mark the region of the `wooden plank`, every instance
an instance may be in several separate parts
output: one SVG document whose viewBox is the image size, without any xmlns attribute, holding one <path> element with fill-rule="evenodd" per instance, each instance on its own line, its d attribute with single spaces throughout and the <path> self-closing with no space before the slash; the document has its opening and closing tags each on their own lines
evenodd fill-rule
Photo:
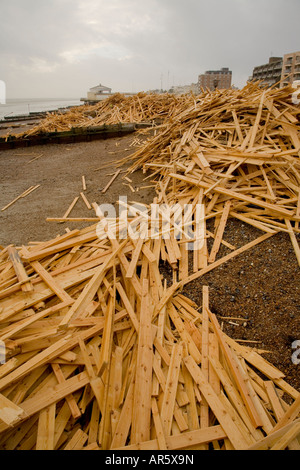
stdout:
<svg viewBox="0 0 300 470">
<path fill-rule="evenodd" d="M 230 376 L 230 372 L 225 370 L 225 369 L 217 358 L 209 357 L 210 364 L 218 377 L 222 386 L 222 390 L 224 389 L 228 398 L 233 405 L 234 403 L 234 408 L 236 409 L 244 424 L 254 437 L 258 440 L 262 439 L 261 438 L 260 430 L 255 429 L 252 423 L 246 408 L 244 404 L 240 394 L 236 386 L 233 382 Z M 219 394 L 219 391 L 220 385 L 215 393 Z"/>
<path fill-rule="evenodd" d="M 187 392 L 189 403 L 187 406 L 187 415 L 188 425 L 190 430 L 195 430 L 199 429 L 199 419 L 197 406 L 195 394 L 194 383 L 192 378 L 189 372 L 183 363 L 182 368 L 186 392 Z"/>
<path fill-rule="evenodd" d="M 48 222 L 95 222 L 99 221 L 99 218 L 95 217 L 66 217 L 68 218 L 60 217 L 47 217 L 46 220 Z"/>
<path fill-rule="evenodd" d="M 110 297 L 109 299 L 105 316 L 105 320 L 102 338 L 102 342 L 101 346 L 99 364 L 97 370 L 97 376 L 101 377 L 104 371 L 108 365 L 111 356 L 112 344 L 113 327 L 114 315 L 114 306 L 113 299 Z"/>
<path fill-rule="evenodd" d="M 32 267 L 39 275 L 43 280 L 50 288 L 59 298 L 62 302 L 67 303 L 70 305 L 74 303 L 74 301 L 70 295 L 58 284 L 47 270 L 41 265 L 39 261 L 31 261 L 30 263 Z"/>
<path fill-rule="evenodd" d="M 232 419 L 216 394 L 201 372 L 200 367 L 195 362 L 191 356 L 186 356 L 183 360 L 186 366 L 200 390 L 203 394 L 209 406 L 215 415 L 228 437 L 234 447 L 235 450 L 244 450 L 249 446 L 245 440 L 244 437 Z"/>
<path fill-rule="evenodd" d="M 236 384 L 240 392 L 246 407 L 248 411 L 254 426 L 257 428 L 262 426 L 262 421 L 254 404 L 251 398 L 247 385 L 244 380 L 239 371 L 238 367 L 232 354 L 229 347 L 224 339 L 223 333 L 220 328 L 217 320 L 214 314 L 209 310 L 208 311 L 209 317 L 212 323 L 215 332 L 218 338 L 222 351 L 226 358 L 227 363 L 234 378 Z"/>
<path fill-rule="evenodd" d="M 248 148 L 249 151 L 252 151 L 254 146 L 255 141 L 259 125 L 262 115 L 262 114 L 264 103 L 266 92 L 266 90 L 264 90 L 261 96 L 261 97 L 258 110 L 253 127 L 251 130 L 251 136 Z"/>
<path fill-rule="evenodd" d="M 285 220 L 285 221 L 289 234 L 294 250 L 299 266 L 300 266 L 300 250 L 298 242 L 292 227 L 290 220 L 286 219 Z"/>
<path fill-rule="evenodd" d="M 139 331 L 139 321 L 133 308 L 131 304 L 121 283 L 117 282 L 116 284 L 116 288 L 120 295 L 125 308 L 131 320 L 134 327 L 137 332 Z"/>
<path fill-rule="evenodd" d="M 275 384 L 271 381 L 264 381 L 264 386 L 267 392 L 267 395 L 277 420 L 278 421 L 282 418 L 284 414 L 284 410 L 276 391 Z"/>
<path fill-rule="evenodd" d="M 95 272 L 91 280 L 85 287 L 70 309 L 68 313 L 64 318 L 61 323 L 61 328 L 68 324 L 71 320 L 79 317 L 85 309 L 88 304 L 92 301 L 104 278 L 107 270 L 110 266 L 118 252 L 121 251 L 127 242 L 126 238 L 109 257 L 108 256 L 103 265 L 100 266 Z"/>
<path fill-rule="evenodd" d="M 289 430 L 284 436 L 281 437 L 271 449 L 272 450 L 282 450 L 286 449 L 291 450 L 300 450 L 300 446 L 299 439 L 300 435 L 299 426 L 299 422 L 298 424 L 294 424 L 294 425 L 293 429 Z"/>
<path fill-rule="evenodd" d="M 285 413 L 280 419 L 274 427 L 272 431 L 272 433 L 273 433 L 282 428 L 286 425 L 298 418 L 299 413 L 300 399 L 300 395 L 299 393 L 297 397 L 295 400 L 292 405 L 290 405 Z"/>
<path fill-rule="evenodd" d="M 78 429 L 70 440 L 64 448 L 65 451 L 80 450 L 82 450 L 82 448 L 88 439 L 88 435 L 81 429 Z"/>
<path fill-rule="evenodd" d="M 209 291 L 208 286 L 203 286 L 202 293 L 202 326 L 201 356 L 202 354 L 201 363 L 201 370 L 204 376 L 208 382 L 210 382 L 209 377 L 209 321 L 208 311 L 209 307 Z M 207 404 L 204 399 L 204 402 L 200 404 L 200 410 L 201 412 L 200 417 L 200 421 L 201 427 L 209 427 L 209 409 Z"/>
<path fill-rule="evenodd" d="M 132 253 L 132 256 L 130 264 L 128 269 L 126 273 L 126 278 L 132 278 L 135 272 L 139 257 L 140 257 L 140 253 L 141 253 L 144 241 L 142 238 L 139 238 L 137 243 Z"/>
<path fill-rule="evenodd" d="M 71 249 L 84 243 L 87 243 L 97 239 L 96 229 L 90 230 L 87 233 L 83 233 L 79 235 L 77 231 L 75 231 L 75 237 L 74 236 L 74 230 L 70 234 L 66 234 L 59 239 L 57 245 L 55 240 L 51 241 L 50 245 L 43 249 L 39 250 L 30 251 L 30 253 L 26 255 L 24 254 L 22 248 L 19 252 L 22 258 L 27 261 L 31 261 L 38 260 L 45 257 L 50 256 L 57 253 L 62 251 Z"/>
<path fill-rule="evenodd" d="M 88 445 L 93 444 L 91 443 L 97 442 L 98 438 L 98 434 L 100 418 L 100 409 L 97 400 L 93 400 L 91 416 L 88 433 Z"/>
<path fill-rule="evenodd" d="M 129 386 L 127 394 L 120 415 L 117 426 L 116 427 L 115 432 L 112 438 L 111 449 L 125 446 L 128 434 L 130 429 L 131 423 L 131 418 L 133 409 L 134 389 L 134 380 Z"/>
<path fill-rule="evenodd" d="M 53 344 L 30 359 L 25 363 L 20 365 L 16 370 L 14 370 L 0 380 L 0 391 L 10 384 L 26 376 L 29 372 L 46 363 L 51 363 L 51 361 L 65 352 L 72 350 L 76 346 L 77 346 L 80 339 L 87 339 L 99 333 L 103 328 L 103 323 L 96 325 L 82 332 L 59 339 Z"/>
<path fill-rule="evenodd" d="M 282 443 L 281 438 L 285 439 L 286 434 L 292 430 L 292 434 L 296 428 L 296 436 L 299 435 L 299 428 L 298 428 L 300 421 L 298 418 L 296 421 L 293 421 L 278 429 L 265 437 L 256 443 L 246 449 L 252 451 L 261 450 L 269 450 L 277 444 L 275 443 Z M 295 435 L 292 435 L 291 439 L 295 438 Z M 288 446 L 288 443 L 284 442 L 284 445 Z"/>
<path fill-rule="evenodd" d="M 70 395 L 65 397 L 66 401 L 68 404 L 71 412 L 74 419 L 78 419 L 81 415 L 81 412 L 73 395 L 71 393 Z M 61 368 L 59 364 L 53 363 L 52 362 L 51 366 L 54 373 L 57 379 L 58 383 L 60 383 L 60 384 L 65 382 L 65 378 Z"/>
<path fill-rule="evenodd" d="M 33 286 L 27 273 L 17 250 L 14 246 L 8 246 L 7 249 L 8 254 L 12 263 L 18 280 L 21 285 L 21 289 L 26 292 L 30 292 L 33 290 Z"/>
<path fill-rule="evenodd" d="M 219 225 L 217 231 L 212 249 L 210 253 L 208 261 L 209 263 L 213 263 L 215 260 L 220 247 L 224 232 L 231 206 L 231 201 L 226 201 Z"/>
<path fill-rule="evenodd" d="M 159 450 L 167 450 L 168 448 L 167 446 L 163 428 L 163 424 L 160 416 L 156 399 L 153 396 L 152 401 L 152 408 L 151 406 L 152 411 L 152 415 L 154 423 L 156 433 L 157 437 L 158 447 Z"/>
<path fill-rule="evenodd" d="M 184 433 L 177 435 L 166 437 L 166 444 L 168 450 L 185 450 L 190 447 L 197 445 L 204 444 L 218 440 L 222 440 L 226 438 L 226 434 L 221 426 L 216 425 L 208 428 Z M 159 444 L 157 439 L 145 442 L 123 447 L 112 448 L 111 450 L 129 450 L 127 451 L 136 450 L 159 450 Z"/>
<path fill-rule="evenodd" d="M 114 181 L 121 172 L 121 169 L 117 170 L 116 172 L 111 179 L 107 184 L 102 191 L 102 194 L 105 194 Z"/>
<path fill-rule="evenodd" d="M 54 450 L 54 443 L 55 421 L 56 406 L 57 405 L 53 404 L 40 411 L 39 416 L 37 436 L 36 443 L 36 450 Z"/>
<path fill-rule="evenodd" d="M 186 244 L 187 243 L 182 243 L 180 247 L 181 255 L 181 257 L 179 261 L 179 280 L 182 280 L 187 277 L 189 272 L 188 269 L 188 248 Z M 188 241 L 185 236 L 184 236 L 182 240 L 188 242 Z"/>
<path fill-rule="evenodd" d="M 79 200 L 79 196 L 76 196 L 64 214 L 62 218 L 62 219 L 66 219 L 69 215 L 75 206 L 78 200 Z"/>
<path fill-rule="evenodd" d="M 176 310 L 174 306 L 172 305 L 168 305 L 167 308 L 167 312 L 175 326 L 183 341 L 187 343 L 189 352 L 193 357 L 195 361 L 199 364 L 201 363 L 201 354 L 194 342 L 192 338 L 189 334 L 184 324 Z"/>
<path fill-rule="evenodd" d="M 89 202 L 87 198 L 83 192 L 80 192 L 80 194 L 87 208 L 90 210 L 92 209 L 92 207 Z"/>
<path fill-rule="evenodd" d="M 86 191 L 87 187 L 86 189 L 86 182 L 85 175 L 82 175 L 82 183 L 83 191 Z"/>
<path fill-rule="evenodd" d="M 148 291 L 148 280 L 144 278 L 142 286 L 142 293 L 140 317 L 140 323 L 138 341 L 136 374 L 134 395 L 133 412 L 131 439 L 132 443 L 143 442 L 149 440 L 150 436 L 151 403 L 152 383 L 153 344 L 152 327 L 151 328 L 152 313 Z"/>
<path fill-rule="evenodd" d="M 14 199 L 9 203 L 0 210 L 3 211 L 4 211 L 20 199 L 25 197 L 40 187 L 40 185 L 35 185 L 37 186 L 32 186 L 30 187 L 21 194 Z"/>
<path fill-rule="evenodd" d="M 220 194 L 239 200 L 267 209 L 272 213 L 276 213 L 282 217 L 288 218 L 290 220 L 298 220 L 298 217 L 291 211 L 283 208 L 278 205 L 269 203 L 266 202 L 257 198 L 240 193 L 234 191 L 226 188 L 222 188 L 220 185 L 214 187 L 214 191 Z M 205 188 L 210 188 L 209 184 L 202 181 L 198 181 L 189 177 L 183 175 L 175 174 L 171 173 L 170 176 L 181 180 L 186 181 L 194 185 Z"/>
<path fill-rule="evenodd" d="M 12 426 L 21 419 L 26 417 L 26 414 L 23 409 L 4 396 L 4 395 L 0 394 L 0 419 L 9 426 Z"/>
<path fill-rule="evenodd" d="M 83 372 L 65 381 L 65 383 L 60 384 L 54 387 L 49 387 L 48 392 L 42 391 L 31 398 L 29 398 L 22 403 L 22 409 L 24 410 L 25 416 L 30 417 L 39 412 L 46 407 L 58 402 L 66 396 L 71 394 L 84 387 L 89 383 L 89 379 L 86 373 Z M 1 423 L 0 426 L 0 433 L 8 429 L 9 427 Z M 23 416 L 19 418 L 18 423 L 24 420 Z"/>
<path fill-rule="evenodd" d="M 33 314 L 29 316 L 18 322 L 14 322 L 12 326 L 0 336 L 0 341 L 4 341 L 12 337 L 21 331 L 37 321 L 43 318 L 59 311 L 70 305 L 70 302 L 64 302 L 57 305 L 41 311 L 37 313 L 32 311 Z"/>
<path fill-rule="evenodd" d="M 174 344 L 172 352 L 170 364 L 167 377 L 165 390 L 161 408 L 161 419 L 164 435 L 165 437 L 170 436 L 171 432 L 173 418 L 174 412 L 177 389 L 181 362 L 182 358 L 182 344 Z"/>
</svg>

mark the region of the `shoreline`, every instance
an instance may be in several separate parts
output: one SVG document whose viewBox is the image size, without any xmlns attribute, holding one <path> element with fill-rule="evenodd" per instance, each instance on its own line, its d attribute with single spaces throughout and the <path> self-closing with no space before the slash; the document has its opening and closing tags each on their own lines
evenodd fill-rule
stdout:
<svg viewBox="0 0 300 470">
<path fill-rule="evenodd" d="M 21 114 L 9 117 L 7 116 L 0 120 L 0 138 L 7 134 L 7 130 L 11 129 L 11 130 L 15 131 L 11 134 L 13 135 L 18 129 L 21 133 L 24 127 L 28 127 L 30 129 L 39 123 L 42 119 L 46 117 L 48 113 L 56 113 L 60 112 L 65 113 L 71 109 L 83 105 L 72 105 L 64 107 L 58 107 L 57 109 L 42 111 L 33 111 L 26 114 Z"/>
</svg>

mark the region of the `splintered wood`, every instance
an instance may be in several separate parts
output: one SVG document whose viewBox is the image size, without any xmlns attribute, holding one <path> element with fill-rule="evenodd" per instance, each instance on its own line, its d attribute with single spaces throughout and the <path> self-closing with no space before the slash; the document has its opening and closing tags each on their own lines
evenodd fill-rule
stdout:
<svg viewBox="0 0 300 470">
<path fill-rule="evenodd" d="M 222 330 L 211 306 L 209 287 L 203 286 L 202 305 L 197 305 L 182 293 L 183 286 L 260 244 L 280 231 L 286 231 L 300 261 L 298 241 L 300 214 L 299 125 L 297 119 L 300 110 L 288 101 L 289 90 L 263 90 L 252 84 L 241 90 L 214 91 L 196 98 L 191 95 L 177 102 L 173 117 L 155 130 L 155 134 L 129 158 L 119 163 L 132 162 L 131 171 L 141 167 L 157 180 L 157 195 L 151 208 L 158 208 L 154 215 L 148 206 L 135 207 L 124 234 L 124 219 L 109 220 L 99 216 L 99 224 L 80 230 L 74 230 L 48 241 L 20 247 L 10 246 L 0 252 L 0 449 L 7 450 L 267 450 L 300 449 L 300 393 L 287 383 L 283 373 L 264 358 L 264 351 L 243 345 L 227 336 Z M 243 246 L 235 247 L 226 241 L 226 223 L 232 216 L 261 229 L 262 235 Z M 190 208 L 189 219 L 194 232 L 191 239 L 185 224 L 179 225 L 181 210 L 185 205 Z M 173 274 L 171 282 L 162 278 L 159 262 L 168 263 Z M 146 97 L 139 96 L 137 110 L 145 116 Z M 170 225 L 166 228 L 162 222 L 168 217 L 159 204 L 169 205 Z M 205 221 L 215 218 L 215 233 L 208 232 Z M 221 243 L 231 251 L 221 258 Z M 211 252 L 207 247 L 207 237 L 213 237 Z M 137 226 L 144 236 L 135 237 Z"/>
<path fill-rule="evenodd" d="M 73 128 L 89 128 L 107 125 L 123 123 L 139 123 L 143 122 L 150 123 L 158 119 L 167 119 L 176 108 L 180 102 L 185 101 L 185 97 L 178 97 L 171 94 L 147 94 L 142 92 L 135 95 L 128 97 L 119 93 L 114 94 L 110 97 L 94 105 L 82 105 L 77 107 L 73 107 L 66 112 L 51 112 L 35 126 L 31 129 L 22 133 L 14 134 L 10 131 L 8 135 L 15 135 L 18 137 L 22 137 L 34 135 L 44 132 L 56 132 L 69 131 Z"/>
<path fill-rule="evenodd" d="M 202 204 L 206 207 L 204 219 L 215 218 L 216 222 L 215 243 L 211 252 L 206 255 L 211 263 L 217 254 L 227 218 L 235 218 L 267 233 L 276 233 L 282 231 L 291 234 L 291 239 L 298 261 L 300 258 L 298 245 L 293 238 L 292 232 L 299 233 L 300 211 L 300 141 L 299 124 L 300 108 L 292 103 L 291 97 L 293 90 L 291 86 L 280 89 L 262 89 L 256 84 L 251 83 L 242 90 L 227 90 L 204 93 L 197 97 L 186 98 L 185 103 L 178 104 L 174 113 L 155 130 L 155 136 L 149 139 L 133 154 L 120 160 L 119 164 L 129 163 L 130 167 L 127 174 L 141 168 L 157 181 L 158 199 L 170 205 L 179 204 Z"/>
<path fill-rule="evenodd" d="M 283 374 L 263 358 L 258 351 L 238 344 L 223 333 L 214 314 L 210 309 L 208 287 L 203 288 L 203 303 L 200 307 L 180 293 L 181 281 L 167 287 L 159 273 L 159 258 L 155 253 L 162 252 L 163 238 L 137 240 L 110 236 L 112 230 L 106 225 L 107 237 L 98 239 L 95 226 L 75 231 L 34 246 L 5 249 L 1 251 L 0 340 L 5 346 L 6 357 L 0 368 L 0 445 L 3 450 L 110 449 L 170 449 L 210 449 L 291 448 L 298 448 L 298 421 L 300 394 L 285 382 Z"/>
</svg>

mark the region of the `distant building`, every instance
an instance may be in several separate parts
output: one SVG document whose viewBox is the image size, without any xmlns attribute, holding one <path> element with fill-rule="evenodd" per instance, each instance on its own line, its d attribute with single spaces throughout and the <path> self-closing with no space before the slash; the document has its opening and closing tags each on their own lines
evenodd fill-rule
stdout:
<svg viewBox="0 0 300 470">
<path fill-rule="evenodd" d="M 282 68 L 281 80 L 282 80 L 281 86 L 283 87 L 293 83 L 295 81 L 296 81 L 300 80 L 300 51 L 292 53 L 291 53 L 284 55 L 283 59 Z"/>
<path fill-rule="evenodd" d="M 212 70 L 207 71 L 203 74 L 198 76 L 198 92 L 200 93 L 202 88 L 211 90 L 220 89 L 226 89 L 231 88 L 232 80 L 232 72 L 227 68 L 222 68 L 216 71 Z"/>
<path fill-rule="evenodd" d="M 87 94 L 87 100 L 94 101 L 99 101 L 105 99 L 110 96 L 111 96 L 112 89 L 103 85 L 99 84 L 100 85 L 90 88 L 90 89 Z"/>
<path fill-rule="evenodd" d="M 270 57 L 268 64 L 257 66 L 253 69 L 253 73 L 249 80 L 252 81 L 260 81 L 263 86 L 270 86 L 283 87 L 293 83 L 295 81 L 300 80 L 300 51 L 298 52 L 285 54 L 283 58 L 281 57 Z"/>
<path fill-rule="evenodd" d="M 87 97 L 85 98 L 81 98 L 81 101 L 83 101 L 88 104 L 91 104 L 96 103 L 110 97 L 114 95 L 116 93 L 112 93 L 112 89 L 101 84 L 97 85 L 97 86 L 90 88 L 88 92 L 87 93 Z M 137 93 L 135 93 L 119 92 L 126 97 L 132 96 L 136 94 Z"/>
<path fill-rule="evenodd" d="M 198 84 L 196 83 L 192 83 L 191 85 L 175 86 L 174 86 L 170 89 L 170 93 L 173 93 L 177 95 L 190 94 L 188 93 L 198 94 Z"/>
<path fill-rule="evenodd" d="M 251 81 L 260 81 L 263 86 L 272 86 L 276 84 L 279 88 L 281 79 L 282 69 L 282 65 L 283 61 L 282 57 L 270 57 L 268 63 L 263 65 L 257 66 L 253 69 L 253 74 L 250 78 Z"/>
</svg>

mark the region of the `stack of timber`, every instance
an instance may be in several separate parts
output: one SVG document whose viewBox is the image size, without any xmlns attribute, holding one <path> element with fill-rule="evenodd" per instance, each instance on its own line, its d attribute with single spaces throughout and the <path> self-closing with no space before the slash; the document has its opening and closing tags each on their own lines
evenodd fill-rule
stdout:
<svg viewBox="0 0 300 470">
<path fill-rule="evenodd" d="M 0 252 L 1 283 L 0 300 L 0 339 L 6 355 L 0 367 L 0 449 L 5 450 L 202 450 L 299 449 L 300 425 L 300 393 L 284 381 L 284 374 L 263 358 L 261 351 L 238 344 L 223 333 L 209 305 L 209 290 L 204 286 L 202 305 L 198 306 L 180 292 L 189 279 L 189 272 L 183 245 L 174 237 L 138 238 L 121 236 L 123 228 L 121 222 L 113 234 L 113 222 L 102 217 L 101 225 L 72 231 L 51 240 L 20 247 L 8 246 Z M 170 249 L 170 243 L 185 276 L 168 287 L 159 270 L 159 262 Z M 227 261 L 226 257 L 210 264 L 210 269 Z M 264 240 L 264 236 L 242 248 L 247 249 Z M 130 222 L 131 227 L 142 219 L 138 213 Z M 174 259 L 167 258 L 174 268 Z"/>
<path fill-rule="evenodd" d="M 46 242 L 36 242 L 22 247 L 8 246 L 0 251 L 0 370 L 0 448 L 10 450 L 195 450 L 261 450 L 299 449 L 300 429 L 300 393 L 287 383 L 283 373 L 264 358 L 265 351 L 251 348 L 231 339 L 222 330 L 210 306 L 209 289 L 204 285 L 201 305 L 197 305 L 181 293 L 184 286 L 283 230 L 289 232 L 296 254 L 300 251 L 295 233 L 299 232 L 300 211 L 299 182 L 299 108 L 290 102 L 290 88 L 265 90 L 252 84 L 241 90 L 214 91 L 197 98 L 191 96 L 178 103 L 168 118 L 134 154 L 118 163 L 131 163 L 129 172 L 142 167 L 156 181 L 157 195 L 153 202 L 168 204 L 172 209 L 171 226 L 166 234 L 161 217 L 154 237 L 152 232 L 150 207 L 146 206 L 132 213 L 127 226 L 123 218 L 109 220 L 98 212 L 99 224 L 80 230 L 73 230 Z M 223 237 L 228 217 L 236 217 L 261 229 L 262 235 L 238 249 L 230 245 Z M 196 227 L 198 220 L 197 206 L 201 206 L 201 218 L 204 224 L 201 242 L 178 236 L 177 215 L 185 204 L 191 205 L 191 221 Z M 172 282 L 167 283 L 160 271 L 161 262 L 169 264 L 173 275 Z M 205 224 L 208 218 L 215 218 L 215 233 L 210 233 Z M 220 257 L 219 247 L 222 242 L 231 250 L 227 256 Z M 215 239 L 210 253 L 205 241 L 209 235 Z M 191 257 L 187 249 L 191 242 L 195 244 Z M 143 236 L 135 237 L 139 226 Z"/>
<path fill-rule="evenodd" d="M 137 95 L 126 97 L 119 93 L 117 93 L 99 103 L 92 105 L 83 105 L 72 108 L 66 112 L 55 112 L 47 113 L 46 117 L 30 130 L 21 133 L 9 134 L 18 137 L 27 137 L 45 133 L 70 131 L 71 129 L 96 128 L 104 125 L 108 125 L 132 123 L 150 123 L 157 120 L 164 120 L 168 118 L 181 102 L 184 102 L 187 98 L 183 96 L 177 97 L 168 93 L 159 95 L 155 94 L 138 93 Z"/>
<path fill-rule="evenodd" d="M 176 112 L 156 130 L 156 135 L 150 138 L 132 155 L 120 161 L 120 164 L 130 163 L 129 173 L 141 168 L 146 172 L 151 171 L 148 178 L 155 179 L 162 200 L 169 204 L 177 204 L 202 203 L 205 207 L 205 216 L 220 219 L 221 214 L 227 211 L 227 215 L 243 221 L 265 232 L 272 233 L 279 231 L 299 232 L 300 210 L 300 128 L 299 124 L 300 108 L 292 103 L 292 86 L 279 89 L 263 89 L 256 84 L 249 84 L 242 90 L 217 90 L 186 102 L 176 108 Z"/>
</svg>

